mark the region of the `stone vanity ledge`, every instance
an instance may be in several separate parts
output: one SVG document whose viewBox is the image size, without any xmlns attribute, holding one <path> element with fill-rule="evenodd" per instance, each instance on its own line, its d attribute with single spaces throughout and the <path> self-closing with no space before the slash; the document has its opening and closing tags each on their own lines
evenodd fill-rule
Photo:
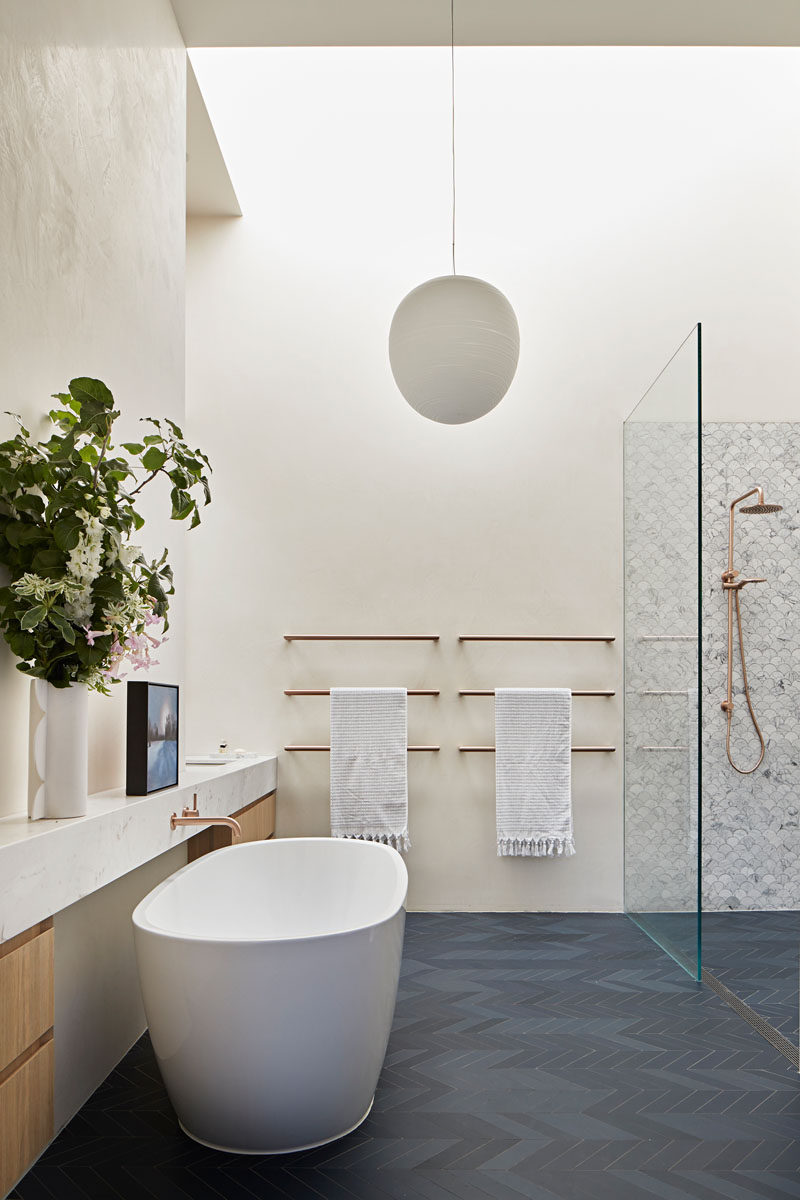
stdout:
<svg viewBox="0 0 800 1200">
<path fill-rule="evenodd" d="M 0 818 L 0 942 L 5 941 L 194 836 L 202 827 L 186 826 L 170 831 L 169 815 L 191 805 L 196 791 L 200 815 L 216 816 L 232 814 L 276 789 L 278 760 L 275 755 L 241 760 L 218 766 L 183 766 L 180 785 L 146 796 L 126 796 L 123 787 L 89 796 L 87 814 L 76 818 L 29 821 L 26 812 Z"/>
</svg>

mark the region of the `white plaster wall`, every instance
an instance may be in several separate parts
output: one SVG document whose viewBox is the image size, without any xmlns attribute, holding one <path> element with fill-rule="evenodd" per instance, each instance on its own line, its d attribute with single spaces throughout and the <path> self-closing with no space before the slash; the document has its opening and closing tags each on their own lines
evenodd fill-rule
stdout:
<svg viewBox="0 0 800 1200">
<path fill-rule="evenodd" d="M 5 0 L 0 17 L 0 380 L 4 408 L 17 409 L 34 430 L 51 394 L 77 375 L 95 375 L 108 382 L 125 417 L 120 440 L 132 435 L 139 415 L 184 417 L 185 52 L 168 0 L 69 0 Z M 144 1022 L 133 956 L 130 914 L 139 897 L 185 861 L 185 848 L 170 853 L 56 916 L 56 1127 L 68 1120 L 144 1029 Z M 0 814 L 26 808 L 28 680 L 15 670 L 13 657 L 0 645 Z M 165 646 L 156 678 L 181 681 L 183 668 L 183 529 L 168 522 L 167 496 L 145 493 L 143 509 L 149 521 L 142 540 L 150 553 L 168 543 L 179 588 L 170 643 Z M 94 697 L 90 711 L 90 791 L 124 784 L 125 688 L 120 686 L 112 699 Z M 0 435 L 12 429 L 7 417 L 0 417 Z"/>
<path fill-rule="evenodd" d="M 184 302 L 185 52 L 168 0 L 144 0 L 134 5 L 118 0 L 5 0 L 0 17 L 0 377 L 4 408 L 19 410 L 34 431 L 45 430 L 38 417 L 50 406 L 49 396 L 78 374 L 100 377 L 109 384 L 123 413 L 120 441 L 133 433 L 139 415 L 166 415 L 180 420 L 184 412 Z M 0 815 L 26 806 L 28 680 L 16 671 L 13 658 L 3 642 L 0 646 L 0 726 L 4 731 L 0 771 Z M 90 719 L 90 791 L 124 782 L 124 688 L 118 688 L 112 700 L 93 698 Z M 144 539 L 148 550 L 168 545 L 181 579 L 183 530 L 174 528 L 149 497 L 150 522 Z M 171 643 L 164 648 L 161 669 L 171 680 L 182 676 L 183 619 L 177 602 Z M 9 418 L 0 415 L 0 436 L 7 437 L 13 428 Z"/>
<path fill-rule="evenodd" d="M 497 860 L 493 841 L 493 759 L 458 755 L 457 744 L 492 741 L 492 701 L 456 698 L 458 688 L 525 684 L 620 689 L 620 646 L 458 646 L 458 633 L 621 634 L 621 420 L 698 318 L 704 321 L 707 413 L 723 408 L 729 420 L 767 395 L 772 418 L 797 416 L 800 164 L 791 155 L 800 89 L 797 51 L 475 48 L 457 51 L 458 267 L 504 289 L 517 312 L 523 341 L 518 375 L 504 403 L 474 426 L 436 427 L 407 408 L 392 382 L 385 341 L 395 305 L 415 284 L 449 269 L 449 52 L 435 48 L 192 52 L 192 58 L 245 214 L 240 222 L 196 220 L 188 226 L 187 395 L 193 430 L 213 455 L 217 501 L 190 545 L 189 684 L 193 699 L 190 739 L 196 750 L 229 741 L 266 751 L 329 737 L 326 701 L 284 698 L 284 687 L 376 684 L 440 687 L 441 698 L 410 700 L 410 738 L 441 743 L 440 754 L 410 759 L 410 905 L 422 909 L 618 909 L 622 901 L 621 756 L 577 756 L 573 767 L 577 856 L 565 861 Z M 327 756 L 282 756 L 279 834 L 328 832 Z M 621 743 L 621 702 L 576 700 L 574 741 Z M 284 643 L 284 632 L 440 632 L 439 645 Z"/>
</svg>

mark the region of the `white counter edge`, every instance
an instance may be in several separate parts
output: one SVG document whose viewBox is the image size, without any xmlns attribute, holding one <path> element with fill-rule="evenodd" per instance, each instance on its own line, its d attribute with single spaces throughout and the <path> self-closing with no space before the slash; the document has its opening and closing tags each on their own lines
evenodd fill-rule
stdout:
<svg viewBox="0 0 800 1200">
<path fill-rule="evenodd" d="M 76 818 L 30 822 L 25 813 L 0 818 L 0 942 L 5 941 L 194 836 L 202 827 L 181 827 L 173 832 L 169 826 L 170 815 L 190 804 L 196 791 L 201 815 L 230 815 L 275 790 L 277 783 L 277 756 L 263 756 L 218 766 L 184 766 L 180 786 L 142 797 L 126 796 L 122 788 L 89 797 L 87 815 Z"/>
</svg>

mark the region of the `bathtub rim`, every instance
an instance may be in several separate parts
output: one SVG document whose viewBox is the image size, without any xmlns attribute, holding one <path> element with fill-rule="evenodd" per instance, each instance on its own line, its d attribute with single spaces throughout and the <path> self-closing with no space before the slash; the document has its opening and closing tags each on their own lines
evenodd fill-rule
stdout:
<svg viewBox="0 0 800 1200">
<path fill-rule="evenodd" d="M 135 929 L 174 941 L 227 946 L 294 945 L 328 940 L 379 928 L 396 919 L 399 913 L 404 911 L 408 892 L 408 872 L 406 864 L 399 852 L 384 843 L 363 840 L 326 837 L 275 838 L 274 844 L 287 843 L 326 843 L 348 841 L 386 851 L 399 860 L 399 876 L 393 897 L 393 908 L 379 920 L 321 933 L 315 933 L 290 937 L 222 937 L 187 932 L 155 925 L 147 916 L 145 910 L 158 895 L 185 873 L 202 866 L 207 856 L 203 856 L 178 869 L 158 884 L 140 900 L 133 910 L 131 917 Z M 215 856 L 228 855 L 247 846 L 268 845 L 273 840 L 264 838 L 263 842 L 248 842 L 221 848 L 210 853 Z"/>
</svg>

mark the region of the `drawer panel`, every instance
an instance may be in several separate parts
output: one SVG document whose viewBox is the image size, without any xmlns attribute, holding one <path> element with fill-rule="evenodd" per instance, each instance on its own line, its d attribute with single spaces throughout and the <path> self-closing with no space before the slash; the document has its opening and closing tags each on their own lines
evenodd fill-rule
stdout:
<svg viewBox="0 0 800 1200">
<path fill-rule="evenodd" d="M 54 1050 L 52 1034 L 48 1034 L 43 1042 L 10 1073 L 0 1073 L 0 1195 L 5 1195 L 46 1146 L 53 1136 L 53 1072 Z"/>
<path fill-rule="evenodd" d="M 275 793 L 274 795 L 262 799 L 255 804 L 243 810 L 236 817 L 242 828 L 242 841 L 264 840 L 274 835 L 275 829 Z"/>
<path fill-rule="evenodd" d="M 53 989 L 53 934 L 52 921 L 47 921 L 0 946 L 0 1073 L 54 1024 Z"/>
</svg>

